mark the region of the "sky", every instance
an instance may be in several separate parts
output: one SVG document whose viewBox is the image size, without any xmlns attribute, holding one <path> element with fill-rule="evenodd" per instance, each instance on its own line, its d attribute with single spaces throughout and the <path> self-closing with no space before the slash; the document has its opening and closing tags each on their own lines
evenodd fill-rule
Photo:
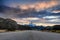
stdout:
<svg viewBox="0 0 60 40">
<path fill-rule="evenodd" d="M 17 12 L 18 13 L 11 11 L 13 10 L 8 10 L 8 11 L 4 13 L 0 13 L 0 17 L 9 18 L 13 19 L 14 20 L 19 24 L 28 24 L 32 21 L 33 24 L 40 25 L 49 26 L 56 25 L 60 25 L 60 0 L 1 0 L 3 1 L 0 0 L 0 4 L 13 8 L 16 8 L 21 10 Z M 1 15 L 2 15 L 2 16 L 1 17 Z"/>
</svg>

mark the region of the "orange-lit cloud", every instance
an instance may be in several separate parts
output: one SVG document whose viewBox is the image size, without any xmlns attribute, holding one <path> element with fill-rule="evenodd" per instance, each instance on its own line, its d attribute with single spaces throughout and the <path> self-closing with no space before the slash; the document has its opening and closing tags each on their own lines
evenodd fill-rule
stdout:
<svg viewBox="0 0 60 40">
<path fill-rule="evenodd" d="M 15 20 L 18 24 L 29 24 L 29 21 L 28 20 L 24 20 L 16 18 L 15 18 L 11 20 Z"/>
<path fill-rule="evenodd" d="M 37 3 L 35 10 L 36 8 L 37 10 L 40 9 L 38 10 L 43 9 L 41 10 L 52 7 L 57 5 L 57 2 L 55 1 L 49 1 L 51 2 L 47 2 Z"/>
<path fill-rule="evenodd" d="M 25 4 L 20 6 L 21 9 L 25 9 L 34 8 L 37 10 L 41 10 L 45 9 L 58 5 L 58 2 L 54 0 L 53 1 L 45 2 L 38 2 L 34 4 Z"/>
</svg>

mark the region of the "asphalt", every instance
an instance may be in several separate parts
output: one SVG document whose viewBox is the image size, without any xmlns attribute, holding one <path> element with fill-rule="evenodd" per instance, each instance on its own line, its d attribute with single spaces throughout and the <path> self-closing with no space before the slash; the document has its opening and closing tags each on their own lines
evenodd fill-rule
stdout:
<svg viewBox="0 0 60 40">
<path fill-rule="evenodd" d="M 19 32 L 12 32 L 0 33 L 0 40 L 60 40 L 60 34 L 58 33 L 45 32 L 37 31 L 21 31 Z"/>
</svg>

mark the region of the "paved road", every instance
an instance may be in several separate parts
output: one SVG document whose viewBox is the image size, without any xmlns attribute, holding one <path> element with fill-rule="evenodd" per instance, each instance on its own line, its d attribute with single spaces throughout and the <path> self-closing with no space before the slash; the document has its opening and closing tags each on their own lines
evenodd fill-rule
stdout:
<svg viewBox="0 0 60 40">
<path fill-rule="evenodd" d="M 20 32 L 12 32 L 0 33 L 0 40 L 60 40 L 60 34 L 56 33 L 50 33 L 46 32 L 34 31 L 24 31 Z"/>
</svg>

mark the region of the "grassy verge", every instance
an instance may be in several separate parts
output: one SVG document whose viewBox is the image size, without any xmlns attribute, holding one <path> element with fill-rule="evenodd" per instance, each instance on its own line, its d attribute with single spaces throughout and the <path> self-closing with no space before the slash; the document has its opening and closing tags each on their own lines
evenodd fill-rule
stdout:
<svg viewBox="0 0 60 40">
<path fill-rule="evenodd" d="M 14 32 L 25 31 L 23 30 L 18 30 L 12 31 L 0 30 L 0 33 L 9 32 Z"/>
<path fill-rule="evenodd" d="M 53 32 L 60 33 L 60 30 L 51 30 L 51 32 Z"/>
<path fill-rule="evenodd" d="M 57 33 L 60 33 L 60 30 L 56 30 Z"/>
</svg>

